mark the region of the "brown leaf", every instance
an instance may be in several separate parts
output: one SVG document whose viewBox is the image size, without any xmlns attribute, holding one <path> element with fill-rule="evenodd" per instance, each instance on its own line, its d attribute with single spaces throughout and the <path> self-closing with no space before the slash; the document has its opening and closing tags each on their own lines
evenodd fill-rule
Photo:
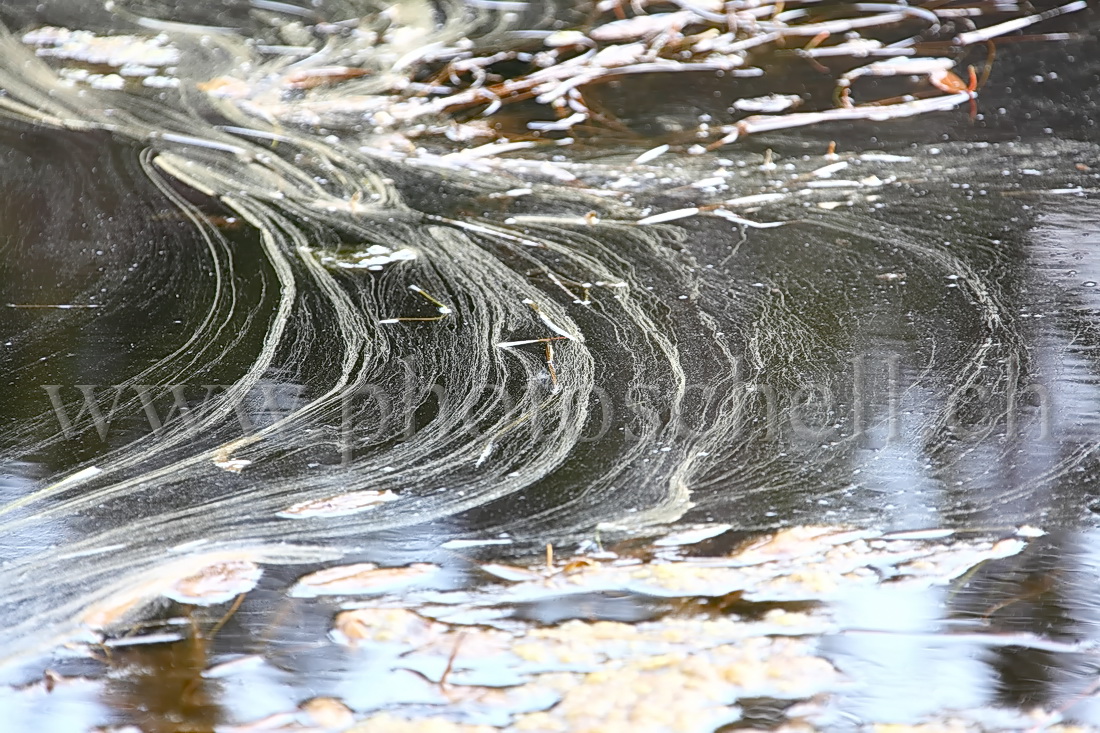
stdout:
<svg viewBox="0 0 1100 733">
<path fill-rule="evenodd" d="M 388 590 L 390 586 L 402 585 L 420 580 L 438 571 L 438 566 L 425 563 L 416 563 L 405 567 L 379 568 L 372 563 L 359 563 L 325 569 L 302 577 L 290 591 L 292 597 L 312 597 L 322 595 L 332 595 L 374 593 Z"/>
<path fill-rule="evenodd" d="M 164 596 L 181 603 L 204 605 L 213 605 L 231 600 L 238 595 L 252 590 L 262 575 L 262 569 L 253 562 L 241 560 L 235 560 L 216 563 L 208 566 L 199 572 L 179 580 L 163 592 Z"/>
</svg>

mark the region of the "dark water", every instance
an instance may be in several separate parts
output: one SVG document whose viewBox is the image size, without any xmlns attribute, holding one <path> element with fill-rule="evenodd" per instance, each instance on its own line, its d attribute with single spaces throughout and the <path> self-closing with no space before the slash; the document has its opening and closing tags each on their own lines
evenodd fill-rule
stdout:
<svg viewBox="0 0 1100 733">
<path fill-rule="evenodd" d="M 502 626 L 521 636 L 575 619 L 672 624 L 700 613 L 748 619 L 789 601 L 826 627 L 800 631 L 847 682 L 784 696 L 771 689 L 740 696 L 740 728 L 802 718 L 822 730 L 960 717 L 977 730 L 1028 729 L 1031 709 L 1096 726 L 1096 543 L 1100 433 L 1100 204 L 1100 51 L 1095 7 L 1048 29 L 1080 32 L 1078 39 L 1001 46 L 972 122 L 965 108 L 898 121 L 845 123 L 757 136 L 700 156 L 675 149 L 642 165 L 630 162 L 704 108 L 622 116 L 644 135 L 525 152 L 507 164 L 457 166 L 440 157 L 463 146 L 433 139 L 417 156 L 368 131 L 295 130 L 260 117 L 247 120 L 279 144 L 226 131 L 242 120 L 189 90 L 119 101 L 103 92 L 58 91 L 46 101 L 19 86 L 22 57 L 5 45 L 4 97 L 39 108 L 39 120 L 9 105 L 0 131 L 1 417 L 0 588 L 5 589 L 0 654 L 10 672 L 2 699 L 9 730 L 83 730 L 132 722 L 144 730 L 211 730 L 293 710 L 306 698 L 339 697 L 358 715 L 382 709 L 501 727 L 557 699 L 500 705 L 446 697 L 438 684 L 447 653 L 412 662 L 384 643 L 354 652 L 326 640 L 335 613 L 351 604 L 285 598 L 296 578 L 331 562 L 434 563 L 443 568 L 424 589 L 384 595 L 383 607 L 410 607 L 438 620 L 447 604 L 470 613 L 446 630 Z M 819 525 L 881 532 L 948 527 L 964 538 L 1008 538 L 1024 525 L 1046 530 L 1015 555 L 978 559 L 926 588 L 877 584 L 732 606 L 695 591 L 658 597 L 620 585 L 502 600 L 496 613 L 482 563 L 536 564 L 548 542 L 564 557 L 607 551 L 654 562 L 652 541 L 674 527 L 731 525 L 699 552 L 723 557 L 744 538 L 783 527 Z M 87 611 L 230 556 L 264 564 L 265 577 L 236 613 L 160 603 L 97 627 Z M 13 33 L 47 24 L 132 31 L 132 23 L 51 4 L 7 13 Z M 241 49 L 183 34 L 180 76 L 204 81 L 235 67 Z M 305 500 L 392 490 L 397 498 L 358 514 L 289 520 L 285 510 Z M 175 640 L 75 656 L 55 653 L 60 642 L 127 638 L 139 627 Z M 704 214 L 650 226 L 633 223 L 651 214 L 767 194 L 726 208 L 763 229 Z M 533 678 L 526 667 L 479 669 L 473 662 L 453 686 L 510 687 Z M 217 25 L 258 23 L 255 13 L 229 6 L 177 20 Z M 202 671 L 244 654 L 260 660 L 222 678 Z M 48 668 L 78 682 L 26 688 Z M 603 105 L 629 105 L 629 93 L 607 88 Z M 630 93 L 665 99 L 660 83 Z M 204 145 L 178 144 L 164 135 L 195 135 Z M 380 270 L 346 266 L 375 256 Z M 321 7 L 333 19 L 351 11 Z"/>
</svg>

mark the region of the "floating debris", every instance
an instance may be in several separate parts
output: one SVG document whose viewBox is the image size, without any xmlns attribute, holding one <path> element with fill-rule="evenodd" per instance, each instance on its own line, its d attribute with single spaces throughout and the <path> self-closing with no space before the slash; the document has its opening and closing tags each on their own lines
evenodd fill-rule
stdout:
<svg viewBox="0 0 1100 733">
<path fill-rule="evenodd" d="M 913 530 L 887 533 L 881 536 L 881 539 L 888 540 L 932 540 L 943 539 L 954 535 L 955 531 L 951 529 L 941 528 L 935 529 Z M 898 278 L 881 278 L 891 280 Z"/>
<path fill-rule="evenodd" d="M 226 458 L 224 459 L 216 459 L 213 461 L 216 466 L 231 473 L 239 473 L 245 468 L 251 465 L 252 461 L 247 459 L 236 459 Z"/>
<path fill-rule="evenodd" d="M 170 43 L 165 35 L 146 37 L 130 35 L 116 35 L 100 36 L 88 31 L 54 27 L 44 27 L 24 33 L 22 39 L 25 44 L 36 46 L 37 56 L 79 61 L 92 65 L 103 65 L 119 68 L 137 65 L 148 67 L 162 67 L 176 64 L 181 60 L 180 51 Z"/>
<path fill-rule="evenodd" d="M 355 717 L 350 708 L 340 700 L 330 697 L 316 697 L 305 701 L 300 705 L 300 709 L 305 715 L 310 723 L 326 730 L 341 729 L 349 728 L 355 721 Z"/>
<path fill-rule="evenodd" d="M 343 612 L 337 616 L 333 637 L 357 649 L 384 648 L 406 651 L 396 658 L 397 668 L 433 670 L 428 676 L 439 677 L 452 657 L 454 693 L 466 696 L 487 687 L 498 690 L 508 679 L 509 694 L 482 699 L 501 708 L 517 730 L 636 730 L 649 731 L 702 730 L 738 719 L 738 698 L 764 696 L 795 700 L 836 688 L 842 680 L 830 663 L 813 654 L 813 642 L 794 637 L 825 628 L 810 616 L 777 609 L 767 612 L 760 621 L 748 623 L 734 619 L 671 619 L 657 623 L 588 622 L 576 620 L 546 628 L 529 628 L 513 632 L 464 626 L 461 631 L 403 609 L 368 609 Z M 460 638 L 459 655 L 453 657 Z"/>
<path fill-rule="evenodd" d="M 511 545 L 514 541 L 509 538 L 486 538 L 484 539 L 455 539 L 444 542 L 440 547 L 444 549 L 461 549 L 488 546 Z"/>
<path fill-rule="evenodd" d="M 252 654 L 239 656 L 212 666 L 203 671 L 202 676 L 209 679 L 218 679 L 230 677 L 264 666 L 267 662 L 261 655 Z"/>
<path fill-rule="evenodd" d="M 764 113 L 773 114 L 786 111 L 802 104 L 803 100 L 799 95 L 768 94 L 764 96 L 752 98 L 742 98 L 734 101 L 733 108 L 739 111 L 753 113 Z"/>
<path fill-rule="evenodd" d="M 311 597 L 323 595 L 348 595 L 380 593 L 423 581 L 439 571 L 439 566 L 427 563 L 415 563 L 405 567 L 380 568 L 372 563 L 359 563 L 325 569 L 302 577 L 289 592 L 292 597 Z"/>
<path fill-rule="evenodd" d="M 544 574 L 522 567 L 499 564 L 500 563 L 490 563 L 479 566 L 482 570 L 498 578 L 512 582 L 534 581 L 544 576 Z"/>
<path fill-rule="evenodd" d="M 177 632 L 167 632 L 163 633 L 159 633 L 120 637 L 120 638 L 107 639 L 102 642 L 103 647 L 114 649 L 136 646 L 171 643 L 180 641 L 186 638 L 185 634 Z"/>
<path fill-rule="evenodd" d="M 416 251 L 408 248 L 391 249 L 381 245 L 372 245 L 364 250 L 358 250 L 345 255 L 336 255 L 328 254 L 321 257 L 322 263 L 344 269 L 365 269 L 369 271 L 381 271 L 388 265 L 395 263 L 412 261 L 418 258 Z"/>
<path fill-rule="evenodd" d="M 657 547 L 672 547 L 695 544 L 717 536 L 731 530 L 733 525 L 725 524 L 711 524 L 692 528 L 680 530 L 661 537 L 652 544 Z"/>
<path fill-rule="evenodd" d="M 237 560 L 215 563 L 194 574 L 176 581 L 163 592 L 163 596 L 181 603 L 205 606 L 223 603 L 231 600 L 240 594 L 249 592 L 255 587 L 263 573 L 262 569 L 253 562 Z"/>
<path fill-rule="evenodd" d="M 397 501 L 400 497 L 391 490 L 368 490 L 336 495 L 320 499 L 299 502 L 282 511 L 278 512 L 276 516 L 292 519 L 300 519 L 324 517 L 337 517 L 351 515 L 372 509 L 380 505 Z"/>
<path fill-rule="evenodd" d="M 751 228 L 763 229 L 784 226 L 787 222 L 759 222 L 745 218 L 726 210 L 722 208 L 714 208 L 706 213 L 725 219 L 739 225 Z"/>
<path fill-rule="evenodd" d="M 252 590 L 262 575 L 262 570 L 255 562 L 242 558 L 242 551 L 214 555 L 186 557 L 156 568 L 118 585 L 107 594 L 84 609 L 76 619 L 81 626 L 98 631 L 114 627 L 132 617 L 161 596 L 185 604 L 207 606 L 223 603 Z"/>
<path fill-rule="evenodd" d="M 1012 538 L 996 541 L 951 539 L 946 544 L 922 539 L 920 534 L 909 540 L 904 532 L 889 538 L 880 532 L 818 527 L 796 527 L 774 533 L 735 549 L 728 556 L 654 560 L 643 564 L 625 558 L 603 563 L 577 563 L 568 573 L 490 563 L 482 566 L 482 570 L 511 584 L 494 594 L 495 602 L 525 602 L 573 594 L 614 592 L 653 597 L 719 597 L 734 593 L 755 602 L 827 600 L 858 587 L 874 586 L 887 576 L 898 586 L 905 583 L 920 587 L 930 583 L 946 583 L 977 563 L 1019 554 L 1025 542 Z"/>
<path fill-rule="evenodd" d="M 633 161 L 634 164 L 640 165 L 651 162 L 665 153 L 671 148 L 667 143 L 653 148 L 637 156 Z"/>
<path fill-rule="evenodd" d="M 413 648 L 423 647 L 445 630 L 442 625 L 421 617 L 410 611 L 403 609 L 375 608 L 362 608 L 340 612 L 335 618 L 332 636 L 338 643 L 354 647 L 366 642 L 404 645 Z"/>
<path fill-rule="evenodd" d="M 648 216 L 636 221 L 640 225 L 648 225 L 669 222 L 697 215 L 701 210 L 697 207 L 690 207 L 679 209 Z"/>
<path fill-rule="evenodd" d="M 15 309 L 52 309 L 61 310 L 84 309 L 93 309 L 101 307 L 101 304 L 24 304 L 8 303 L 7 307 Z"/>
<path fill-rule="evenodd" d="M 436 310 L 439 315 L 424 317 L 399 317 L 383 319 L 378 322 L 381 324 L 391 324 L 405 322 L 431 322 L 441 320 L 453 314 L 452 309 L 428 293 L 423 289 L 416 285 L 409 285 L 408 289 L 416 293 L 435 306 Z"/>
</svg>

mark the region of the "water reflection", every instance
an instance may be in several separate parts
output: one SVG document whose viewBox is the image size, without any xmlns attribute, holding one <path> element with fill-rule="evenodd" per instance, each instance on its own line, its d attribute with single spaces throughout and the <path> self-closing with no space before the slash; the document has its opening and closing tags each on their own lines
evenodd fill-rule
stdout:
<svg viewBox="0 0 1100 733">
<path fill-rule="evenodd" d="M 183 730 L 214 732 L 219 708 L 212 693 L 217 684 L 204 678 L 203 672 L 208 662 L 206 642 L 201 636 L 190 636 L 185 641 L 122 650 L 114 653 L 112 663 L 128 672 L 125 677 L 107 686 L 104 703 L 123 718 L 152 733 L 165 733 Z"/>
<path fill-rule="evenodd" d="M 875 680 L 874 684 L 862 684 L 839 705 L 843 710 L 862 719 L 886 719 L 904 723 L 948 710 L 980 712 L 961 715 L 988 729 L 1024 728 L 1039 724 L 1040 711 L 1053 711 L 1058 717 L 1088 725 L 1097 725 L 1094 606 L 1096 532 L 1053 534 L 1016 559 L 997 562 L 936 595 L 880 592 L 849 598 L 840 612 L 843 624 L 856 629 L 888 632 L 883 634 L 841 635 L 826 643 L 838 665 L 862 680 Z M 883 695 L 879 684 L 885 674 L 894 693 Z M 1021 709 L 1024 715 L 1014 720 L 1008 710 Z M 928 685 L 929 680 L 951 680 L 951 684 Z"/>
</svg>

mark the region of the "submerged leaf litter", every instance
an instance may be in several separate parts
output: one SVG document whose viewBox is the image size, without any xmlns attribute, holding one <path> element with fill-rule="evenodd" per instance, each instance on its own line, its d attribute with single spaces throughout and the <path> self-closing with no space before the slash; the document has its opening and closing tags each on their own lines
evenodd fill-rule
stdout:
<svg viewBox="0 0 1100 733">
<path fill-rule="evenodd" d="M 820 527 L 797 527 L 741 540 L 726 527 L 703 527 L 683 532 L 683 542 L 621 555 L 609 548 L 517 566 L 459 557 L 446 568 L 423 563 L 387 568 L 368 563 L 335 566 L 301 575 L 282 600 L 265 599 L 279 609 L 260 616 L 277 625 L 295 625 L 303 603 L 319 603 L 330 624 L 297 641 L 269 641 L 287 634 L 277 628 L 253 628 L 253 652 L 217 653 L 217 635 L 233 614 L 251 616 L 249 586 L 259 575 L 250 563 L 223 562 L 175 581 L 164 595 L 182 604 L 224 604 L 220 610 L 175 605 L 154 624 L 116 621 L 100 641 L 73 645 L 59 665 L 93 665 L 101 670 L 76 676 L 49 669 L 43 679 L 2 693 L 8 703 L 37 699 L 44 707 L 74 705 L 90 696 L 117 700 L 145 676 L 163 674 L 143 660 L 144 649 L 165 649 L 194 687 L 189 694 L 224 706 L 215 730 L 231 733 L 262 731 L 696 731 L 755 729 L 798 731 L 860 727 L 884 733 L 905 731 L 1086 730 L 1059 725 L 1061 709 L 962 709 L 908 722 L 852 720 L 843 701 L 874 681 L 850 676 L 833 648 L 838 640 L 934 634 L 938 644 L 978 648 L 1020 647 L 1066 654 L 1097 654 L 1100 647 L 1029 634 L 996 632 L 993 617 L 1021 598 L 966 615 L 946 610 L 980 575 L 1017 558 L 1045 534 L 1029 526 L 999 537 L 940 531 L 888 533 Z M 877 596 L 911 598 L 931 591 L 945 607 L 936 630 L 858 626 L 842 612 L 845 597 L 875 607 Z M 289 708 L 279 691 L 289 675 L 318 674 L 311 687 L 319 693 Z M 133 730 L 206 730 L 197 717 Z M 305 672 L 320 657 L 336 661 L 313 671 Z M 226 615 L 229 585 L 239 596 Z M 127 731 L 132 728 L 107 726 L 95 730 Z"/>
</svg>

